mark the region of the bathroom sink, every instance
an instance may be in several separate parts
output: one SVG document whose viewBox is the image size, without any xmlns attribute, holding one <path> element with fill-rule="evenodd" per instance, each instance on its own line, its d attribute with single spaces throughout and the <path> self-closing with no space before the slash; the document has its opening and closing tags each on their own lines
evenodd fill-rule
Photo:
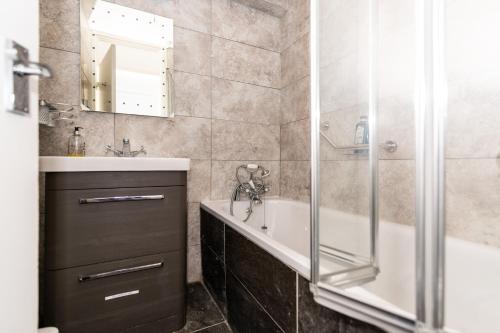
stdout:
<svg viewBox="0 0 500 333">
<path fill-rule="evenodd" d="M 39 161 L 39 168 L 40 172 L 78 172 L 101 171 L 185 171 L 189 170 L 190 164 L 190 159 L 184 158 L 146 158 L 136 157 L 132 158 L 116 157 L 72 157 L 50 156 L 40 156 Z"/>
</svg>

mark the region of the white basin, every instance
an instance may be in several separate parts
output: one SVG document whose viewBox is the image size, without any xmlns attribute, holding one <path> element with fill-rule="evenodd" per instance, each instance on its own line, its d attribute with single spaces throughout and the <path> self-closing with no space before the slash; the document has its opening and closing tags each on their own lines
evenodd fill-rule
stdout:
<svg viewBox="0 0 500 333">
<path fill-rule="evenodd" d="M 74 172 L 107 171 L 187 171 L 190 167 L 190 159 L 184 158 L 150 158 L 136 157 L 132 158 L 112 157 L 72 157 L 50 156 L 41 156 L 39 159 L 39 168 L 40 172 Z"/>
</svg>

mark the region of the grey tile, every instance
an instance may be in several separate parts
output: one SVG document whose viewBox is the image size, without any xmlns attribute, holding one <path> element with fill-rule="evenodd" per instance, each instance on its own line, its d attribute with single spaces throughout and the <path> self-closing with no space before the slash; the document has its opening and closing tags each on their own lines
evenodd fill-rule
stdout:
<svg viewBox="0 0 500 333">
<path fill-rule="evenodd" d="M 113 132 L 114 124 L 114 115 L 105 113 L 93 112 L 81 112 L 75 112 L 76 117 L 73 122 L 58 122 L 56 127 L 51 128 L 44 126 L 40 126 L 39 135 L 39 152 L 41 156 L 66 156 L 68 147 L 68 139 L 72 134 L 75 126 L 79 126 L 83 127 L 82 134 L 85 139 L 87 156 L 105 156 L 106 154 L 104 146 L 108 144 L 113 144 L 114 136 Z"/>
<path fill-rule="evenodd" d="M 310 161 L 281 161 L 280 183 L 280 197 L 303 201 L 309 201 L 310 197 Z"/>
<path fill-rule="evenodd" d="M 219 119 L 252 122 L 264 124 L 279 124 L 280 92 L 276 89 L 263 87 L 221 79 L 213 78 L 212 95 L 213 104 L 212 105 L 212 118 Z"/>
<path fill-rule="evenodd" d="M 270 176 L 264 179 L 264 183 L 270 186 L 271 190 L 265 196 L 277 196 L 280 192 L 280 161 L 212 161 L 212 175 L 211 198 L 212 200 L 229 199 L 232 192 L 237 182 L 235 176 L 236 169 L 238 166 L 250 163 L 256 163 L 271 171 Z"/>
<path fill-rule="evenodd" d="M 211 78 L 208 76 L 204 76 L 182 72 L 175 72 L 175 114 L 177 115 L 192 116 L 210 118 L 211 116 Z"/>
<path fill-rule="evenodd" d="M 416 186 L 415 179 L 415 160 L 384 160 L 379 162 L 379 208 L 381 221 L 411 225 L 415 225 L 415 190 Z"/>
<path fill-rule="evenodd" d="M 309 73 L 309 34 L 306 34 L 299 39 L 288 48 L 281 53 L 281 64 L 282 88 L 286 87 L 290 84 L 295 82 L 310 74 Z"/>
<path fill-rule="evenodd" d="M 211 0 L 191 0 L 187 1 L 169 0 L 113 0 L 112 2 L 128 7 L 173 19 L 175 26 L 206 33 L 210 33 L 211 17 Z"/>
<path fill-rule="evenodd" d="M 309 118 L 310 92 L 310 77 L 308 76 L 293 83 L 282 89 L 280 111 L 281 124 L 304 119 Z"/>
<path fill-rule="evenodd" d="M 500 164 L 499 159 L 447 159 L 446 164 L 446 215 L 447 235 L 483 244 L 500 247 L 500 225 L 499 221 L 500 211 Z"/>
<path fill-rule="evenodd" d="M 200 244 L 200 203 L 188 203 L 188 214 L 187 243 L 187 247 L 195 246 Z"/>
<path fill-rule="evenodd" d="M 202 277 L 201 268 L 201 245 L 195 245 L 187 248 L 187 283 L 197 282 L 201 281 Z"/>
<path fill-rule="evenodd" d="M 79 0 L 42 0 L 40 3 L 40 46 L 45 47 L 80 53 L 80 4 Z"/>
<path fill-rule="evenodd" d="M 356 160 L 354 161 L 322 161 L 320 180 L 321 184 L 329 184 L 321 187 L 321 205 L 325 207 L 330 208 L 344 212 L 354 214 L 367 215 L 369 206 L 369 187 L 368 160 Z"/>
<path fill-rule="evenodd" d="M 246 6 L 257 9 L 267 14 L 277 17 L 282 17 L 285 15 L 287 7 L 287 0 L 232 0 L 238 2 Z"/>
<path fill-rule="evenodd" d="M 309 32 L 310 29 L 309 24 L 309 0 L 288 0 L 288 6 L 287 11 L 282 20 L 281 35 L 281 44 L 282 50 L 286 49 L 300 38 Z"/>
<path fill-rule="evenodd" d="M 281 160 L 310 160 L 310 123 L 309 119 L 305 119 L 285 124 L 281 126 Z"/>
<path fill-rule="evenodd" d="M 210 188 L 211 184 L 210 180 L 211 170 L 211 160 L 196 160 L 192 159 L 191 162 L 190 169 L 187 176 L 188 186 L 187 192 L 188 202 L 200 202 L 206 199 L 210 199 Z"/>
<path fill-rule="evenodd" d="M 40 61 L 50 67 L 53 72 L 53 77 L 39 80 L 39 95 L 40 99 L 44 99 L 51 103 L 65 103 L 73 105 L 80 105 L 80 55 L 76 53 L 57 50 L 41 47 L 40 50 Z"/>
<path fill-rule="evenodd" d="M 446 145 L 446 156 L 456 158 L 495 158 L 499 155 L 500 137 L 498 134 L 500 126 L 500 112 L 497 111 L 500 104 L 500 92 L 498 88 L 500 81 L 497 74 L 491 74 L 491 77 L 482 79 L 475 78 L 472 82 L 469 78 L 463 80 L 449 83 L 448 90 L 449 94 L 447 120 Z"/>
<path fill-rule="evenodd" d="M 248 44 L 279 52 L 280 50 L 280 19 L 269 15 L 261 11 L 235 2 L 224 0 L 212 0 L 212 35 Z"/>
<path fill-rule="evenodd" d="M 149 117 L 130 115 L 117 114 L 115 117 L 115 144 L 121 148 L 121 139 L 125 137 L 130 139 L 132 144 L 132 149 L 137 149 L 138 146 L 143 145 L 148 152 L 147 156 L 152 157 L 185 157 L 195 159 L 209 159 L 211 154 L 210 150 L 211 130 L 209 119 L 179 116 L 172 119 L 166 118 Z"/>
<path fill-rule="evenodd" d="M 214 37 L 212 41 L 212 75 L 216 77 L 221 78 L 254 84 L 267 87 L 280 88 L 280 82 L 281 78 L 280 71 L 280 54 L 276 52 L 267 50 L 220 38 Z"/>
<path fill-rule="evenodd" d="M 217 307 L 206 290 L 201 283 L 192 283 L 187 286 L 187 300 L 186 323 L 183 329 L 176 332 L 179 333 L 186 333 L 195 331 L 224 322 L 224 320 Z"/>
<path fill-rule="evenodd" d="M 280 150 L 279 125 L 271 125 L 251 124 L 239 122 L 216 120 L 212 120 L 212 131 L 213 135 L 212 142 L 212 159 L 217 160 L 279 160 Z"/>
<path fill-rule="evenodd" d="M 166 16 L 172 18 L 174 21 L 174 25 L 180 27 L 206 33 L 210 33 L 211 25 L 211 0 L 191 0 L 187 1 L 169 0 L 167 1 L 167 9 Z"/>
<path fill-rule="evenodd" d="M 207 34 L 176 27 L 174 29 L 174 66 L 177 71 L 180 71 L 204 75 L 210 75 L 211 72 L 210 67 L 210 60 L 211 40 L 210 35 Z"/>
<path fill-rule="evenodd" d="M 203 281 L 217 304 L 225 316 L 227 317 L 227 309 L 226 286 L 224 258 L 219 257 L 204 243 L 202 243 L 202 261 Z"/>
</svg>

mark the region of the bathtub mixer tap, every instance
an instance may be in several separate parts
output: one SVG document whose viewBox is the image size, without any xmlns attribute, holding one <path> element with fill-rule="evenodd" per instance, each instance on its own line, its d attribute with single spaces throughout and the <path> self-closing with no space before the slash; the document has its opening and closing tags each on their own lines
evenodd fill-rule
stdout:
<svg viewBox="0 0 500 333">
<path fill-rule="evenodd" d="M 237 183 L 231 195 L 230 214 L 234 217 L 233 209 L 234 201 L 241 201 L 241 194 L 245 194 L 250 200 L 249 208 L 245 211 L 247 215 L 243 222 L 248 221 L 253 211 L 253 206 L 262 204 L 261 196 L 270 190 L 269 186 L 264 184 L 263 179 L 270 175 L 270 171 L 259 165 L 253 164 L 239 165 L 236 170 L 236 177 Z M 242 169 L 247 171 L 249 178 L 245 183 L 240 177 L 240 171 Z M 260 170 L 260 176 L 256 174 Z M 264 223 L 263 229 L 267 229 Z"/>
</svg>

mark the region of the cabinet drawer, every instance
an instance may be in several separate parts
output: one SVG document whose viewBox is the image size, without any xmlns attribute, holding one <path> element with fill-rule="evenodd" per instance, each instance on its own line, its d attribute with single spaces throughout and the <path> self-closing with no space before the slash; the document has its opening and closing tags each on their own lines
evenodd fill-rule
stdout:
<svg viewBox="0 0 500 333">
<path fill-rule="evenodd" d="M 46 214 L 46 267 L 51 270 L 105 262 L 158 253 L 162 253 L 185 248 L 186 222 L 186 188 L 182 186 L 167 187 L 129 188 L 80 190 L 47 191 Z"/>
<path fill-rule="evenodd" d="M 185 301 L 185 255 L 184 251 L 169 253 L 88 266 L 48 272 L 46 286 L 46 324 L 56 326 L 64 333 L 90 332 L 95 333 L 104 332 L 108 333 L 123 331 L 134 326 L 152 322 L 169 317 L 184 317 Z"/>
</svg>

